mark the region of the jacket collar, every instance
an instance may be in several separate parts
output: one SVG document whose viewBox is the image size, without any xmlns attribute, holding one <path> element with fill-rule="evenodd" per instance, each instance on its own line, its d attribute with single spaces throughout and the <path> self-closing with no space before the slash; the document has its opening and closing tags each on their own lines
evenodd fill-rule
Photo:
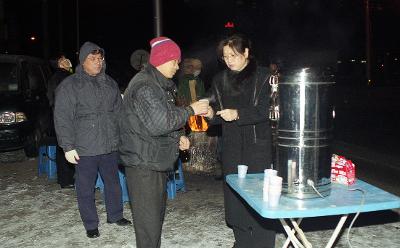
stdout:
<svg viewBox="0 0 400 248">
<path fill-rule="evenodd" d="M 150 64 L 147 64 L 144 69 L 147 73 L 151 74 L 156 80 L 156 83 L 158 83 L 160 87 L 161 87 L 166 90 L 170 90 L 174 88 L 175 85 L 173 81 L 172 80 L 167 78 L 158 71 L 155 67 Z"/>
</svg>

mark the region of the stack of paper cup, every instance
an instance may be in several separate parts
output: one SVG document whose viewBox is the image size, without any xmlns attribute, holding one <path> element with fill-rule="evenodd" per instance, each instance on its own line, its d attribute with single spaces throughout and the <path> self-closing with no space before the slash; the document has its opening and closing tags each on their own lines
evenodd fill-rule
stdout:
<svg viewBox="0 0 400 248">
<path fill-rule="evenodd" d="M 274 207 L 278 206 L 280 197 L 281 196 L 282 186 L 282 177 L 276 176 L 270 176 L 269 179 L 268 198 L 268 203 L 270 207 Z"/>
<path fill-rule="evenodd" d="M 265 169 L 264 172 L 264 177 L 263 194 L 263 201 L 268 201 L 268 197 L 269 185 L 270 177 L 273 176 L 277 176 L 277 170 L 269 169 Z"/>
<path fill-rule="evenodd" d="M 245 178 L 247 173 L 248 167 L 247 165 L 238 165 L 238 178 Z"/>
</svg>

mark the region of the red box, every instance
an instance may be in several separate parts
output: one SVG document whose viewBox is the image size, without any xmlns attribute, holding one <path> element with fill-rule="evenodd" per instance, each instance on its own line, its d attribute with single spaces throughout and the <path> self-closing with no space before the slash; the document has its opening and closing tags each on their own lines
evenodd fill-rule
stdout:
<svg viewBox="0 0 400 248">
<path fill-rule="evenodd" d="M 351 160 L 347 160 L 345 157 L 334 154 L 332 155 L 331 168 L 331 182 L 336 183 L 344 184 L 347 185 L 351 185 L 355 183 L 355 167 L 354 162 L 353 164 Z"/>
</svg>

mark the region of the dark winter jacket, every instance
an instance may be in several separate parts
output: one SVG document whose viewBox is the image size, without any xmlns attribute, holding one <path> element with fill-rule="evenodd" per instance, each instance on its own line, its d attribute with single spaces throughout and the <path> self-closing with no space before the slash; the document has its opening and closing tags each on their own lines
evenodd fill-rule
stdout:
<svg viewBox="0 0 400 248">
<path fill-rule="evenodd" d="M 190 90 L 190 86 L 189 81 L 194 80 L 196 81 L 196 85 L 195 88 L 197 100 L 202 99 L 205 95 L 205 91 L 204 84 L 200 77 L 196 77 L 192 75 L 188 74 L 182 76 L 179 80 L 178 87 L 178 97 L 182 97 L 186 104 L 184 105 L 190 105 L 188 104 L 192 103 L 192 99 Z"/>
<path fill-rule="evenodd" d="M 54 107 L 54 103 L 55 99 L 54 94 L 55 96 L 55 90 L 62 81 L 67 77 L 71 75 L 72 74 L 68 71 L 62 68 L 57 68 L 54 73 L 49 80 L 48 85 L 47 95 L 49 102 L 50 106 Z"/>
<path fill-rule="evenodd" d="M 237 164 L 245 164 L 249 166 L 248 173 L 261 172 L 266 168 L 270 166 L 271 160 L 271 131 L 268 117 L 269 101 L 269 86 L 266 81 L 269 75 L 266 68 L 258 67 L 253 62 L 248 65 L 239 73 L 226 70 L 218 74 L 214 77 L 211 89 L 212 98 L 216 101 L 212 104 L 215 112 L 221 109 L 238 109 L 239 119 L 235 121 L 229 122 L 224 121 L 221 117 L 216 116 L 209 122 L 212 124 L 222 124 L 222 154 L 223 174 L 237 173 Z"/>
<path fill-rule="evenodd" d="M 117 84 L 112 78 L 105 74 L 105 64 L 104 60 L 101 72 L 95 76 L 88 75 L 83 69 L 82 64 L 88 55 L 93 51 L 101 48 L 91 42 L 87 42 L 81 47 L 79 59 L 81 64 L 77 66 L 76 73 L 68 77 L 57 87 L 56 92 L 54 119 L 58 143 L 62 147 L 65 152 L 75 149 L 79 156 L 92 156 L 111 153 L 117 150 L 119 135 L 117 121 L 117 117 L 121 108 L 122 100 Z"/>
<path fill-rule="evenodd" d="M 175 162 L 178 156 L 179 138 L 183 134 L 180 129 L 184 126 L 190 115 L 194 114 L 191 107 L 184 108 L 175 106 L 174 96 L 176 89 L 173 81 L 166 78 L 152 65 L 147 65 L 143 70 L 136 74 L 129 84 L 124 94 L 123 105 L 119 122 L 121 132 L 120 137 L 120 156 L 125 166 L 140 166 L 147 169 L 159 171 L 165 171 L 172 170 Z"/>
</svg>

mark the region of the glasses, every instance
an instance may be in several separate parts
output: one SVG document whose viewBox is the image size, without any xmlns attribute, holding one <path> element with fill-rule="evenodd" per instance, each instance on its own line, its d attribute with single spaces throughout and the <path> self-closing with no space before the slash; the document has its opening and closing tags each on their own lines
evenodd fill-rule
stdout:
<svg viewBox="0 0 400 248">
<path fill-rule="evenodd" d="M 102 63 L 103 60 L 104 62 L 104 57 L 87 57 L 88 60 L 93 63 Z"/>
</svg>

